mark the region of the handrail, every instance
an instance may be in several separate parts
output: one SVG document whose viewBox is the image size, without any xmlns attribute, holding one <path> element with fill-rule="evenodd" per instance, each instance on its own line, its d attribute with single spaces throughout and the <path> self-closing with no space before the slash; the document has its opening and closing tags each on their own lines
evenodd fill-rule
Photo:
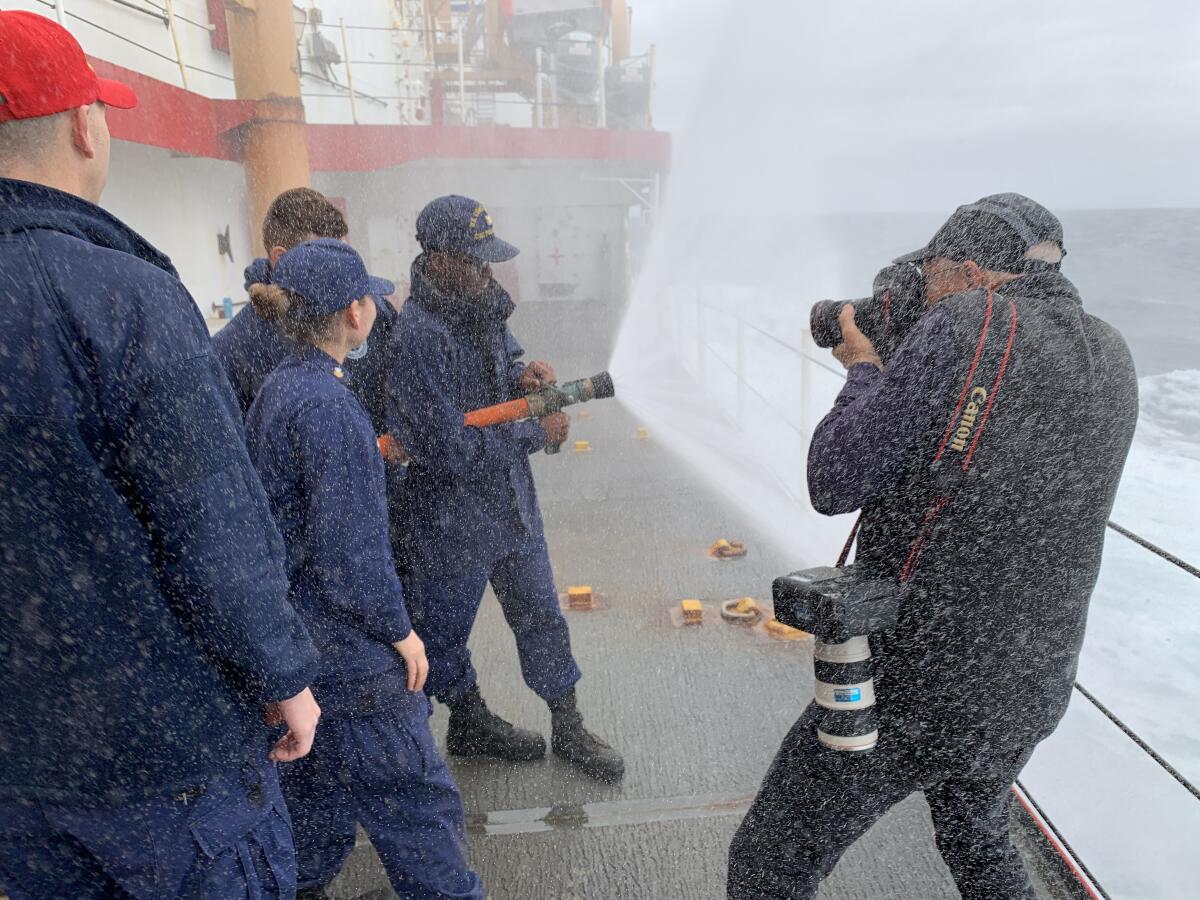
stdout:
<svg viewBox="0 0 1200 900">
<path fill-rule="evenodd" d="M 1170 562 L 1194 577 L 1200 578 L 1200 569 L 1185 561 L 1141 536 L 1110 520 L 1107 523 L 1108 527 L 1153 553 Z"/>
<path fill-rule="evenodd" d="M 1057 851 L 1089 898 L 1093 900 L 1112 900 L 1111 896 L 1102 886 L 1078 854 L 1018 777 L 1012 788 L 1012 793 L 1051 846 Z"/>
<path fill-rule="evenodd" d="M 1192 794 L 1196 799 L 1200 800 L 1200 790 L 1168 762 L 1092 694 L 1080 682 L 1076 681 L 1073 687 L 1078 691 L 1140 748 L 1151 757 L 1178 782 Z"/>
<path fill-rule="evenodd" d="M 111 37 L 115 38 L 140 49 L 158 58 L 176 65 L 181 65 L 181 60 L 158 51 L 122 34 L 76 13 L 68 9 L 66 16 L 89 26 Z M 234 80 L 232 76 L 206 69 L 202 67 L 182 62 L 186 69 L 232 82 Z M 56 5 L 50 0 L 35 0 L 43 6 L 53 9 Z M 142 12 L 150 12 L 143 9 Z"/>
</svg>

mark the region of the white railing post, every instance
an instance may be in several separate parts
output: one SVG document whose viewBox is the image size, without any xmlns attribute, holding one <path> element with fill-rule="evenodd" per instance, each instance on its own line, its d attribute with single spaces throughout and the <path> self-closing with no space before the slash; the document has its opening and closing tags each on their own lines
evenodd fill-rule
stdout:
<svg viewBox="0 0 1200 900">
<path fill-rule="evenodd" d="M 339 19 L 344 62 L 346 68 L 347 86 L 349 97 L 351 115 L 353 124 L 358 124 L 357 110 L 350 55 L 344 18 Z"/>
<path fill-rule="evenodd" d="M 607 107 L 605 73 L 604 44 L 602 39 L 598 36 L 596 42 L 598 78 L 598 127 L 602 129 L 607 128 Z"/>
<path fill-rule="evenodd" d="M 173 0 L 165 0 L 165 8 L 168 19 L 168 25 L 181 75 L 182 86 L 185 90 L 189 89 L 187 68 L 181 52 L 181 46 L 177 29 Z"/>
<path fill-rule="evenodd" d="M 545 124 L 544 101 L 544 87 L 543 83 L 544 75 L 543 50 L 539 45 L 535 51 L 536 68 L 535 81 L 535 124 L 537 128 L 544 128 Z"/>
<path fill-rule="evenodd" d="M 458 28 L 458 76 L 459 84 L 460 116 L 461 124 L 466 126 L 465 71 L 465 49 L 464 45 L 465 37 L 462 23 L 460 22 Z"/>
</svg>

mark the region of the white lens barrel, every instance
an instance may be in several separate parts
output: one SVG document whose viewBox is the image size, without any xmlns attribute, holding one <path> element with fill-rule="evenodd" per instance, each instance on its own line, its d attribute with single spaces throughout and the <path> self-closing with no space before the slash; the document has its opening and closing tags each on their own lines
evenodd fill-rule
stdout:
<svg viewBox="0 0 1200 900">
<path fill-rule="evenodd" d="M 854 636 L 843 642 L 833 643 L 816 639 L 814 648 L 815 699 L 821 711 L 818 721 L 817 738 L 823 746 L 837 751 L 858 752 L 873 749 L 878 739 L 877 716 L 871 653 L 868 636 Z"/>
</svg>

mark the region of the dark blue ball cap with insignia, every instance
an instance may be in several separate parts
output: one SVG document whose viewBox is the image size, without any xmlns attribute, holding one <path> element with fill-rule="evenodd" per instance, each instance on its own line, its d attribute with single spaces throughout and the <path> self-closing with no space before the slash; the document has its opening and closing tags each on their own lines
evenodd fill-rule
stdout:
<svg viewBox="0 0 1200 900">
<path fill-rule="evenodd" d="M 424 252 L 437 251 L 465 254 L 483 262 L 504 262 L 519 254 L 519 249 L 495 236 L 493 221 L 483 205 L 473 199 L 458 195 L 448 195 L 433 200 L 424 207 L 417 219 L 417 239 Z"/>
<path fill-rule="evenodd" d="M 331 238 L 322 238 L 300 244 L 282 255 L 270 275 L 273 283 L 303 298 L 304 303 L 292 303 L 287 315 L 298 318 L 324 316 L 340 311 L 368 294 L 381 297 L 394 293 L 396 287 L 388 280 L 370 276 L 360 255 L 345 242 Z"/>
</svg>

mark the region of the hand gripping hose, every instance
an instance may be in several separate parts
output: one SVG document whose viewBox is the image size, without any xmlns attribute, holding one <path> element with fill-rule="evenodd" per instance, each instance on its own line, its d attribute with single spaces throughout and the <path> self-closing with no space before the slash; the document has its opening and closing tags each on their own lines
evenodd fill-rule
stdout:
<svg viewBox="0 0 1200 900">
<path fill-rule="evenodd" d="M 534 418 L 542 418 L 571 405 L 597 399 L 612 398 L 615 394 L 613 381 L 608 372 L 602 372 L 587 378 L 580 379 L 560 385 L 547 385 L 521 398 L 469 412 L 464 416 L 464 424 L 473 427 L 484 427 Z M 559 445 L 547 445 L 546 453 L 558 453 Z"/>
</svg>

